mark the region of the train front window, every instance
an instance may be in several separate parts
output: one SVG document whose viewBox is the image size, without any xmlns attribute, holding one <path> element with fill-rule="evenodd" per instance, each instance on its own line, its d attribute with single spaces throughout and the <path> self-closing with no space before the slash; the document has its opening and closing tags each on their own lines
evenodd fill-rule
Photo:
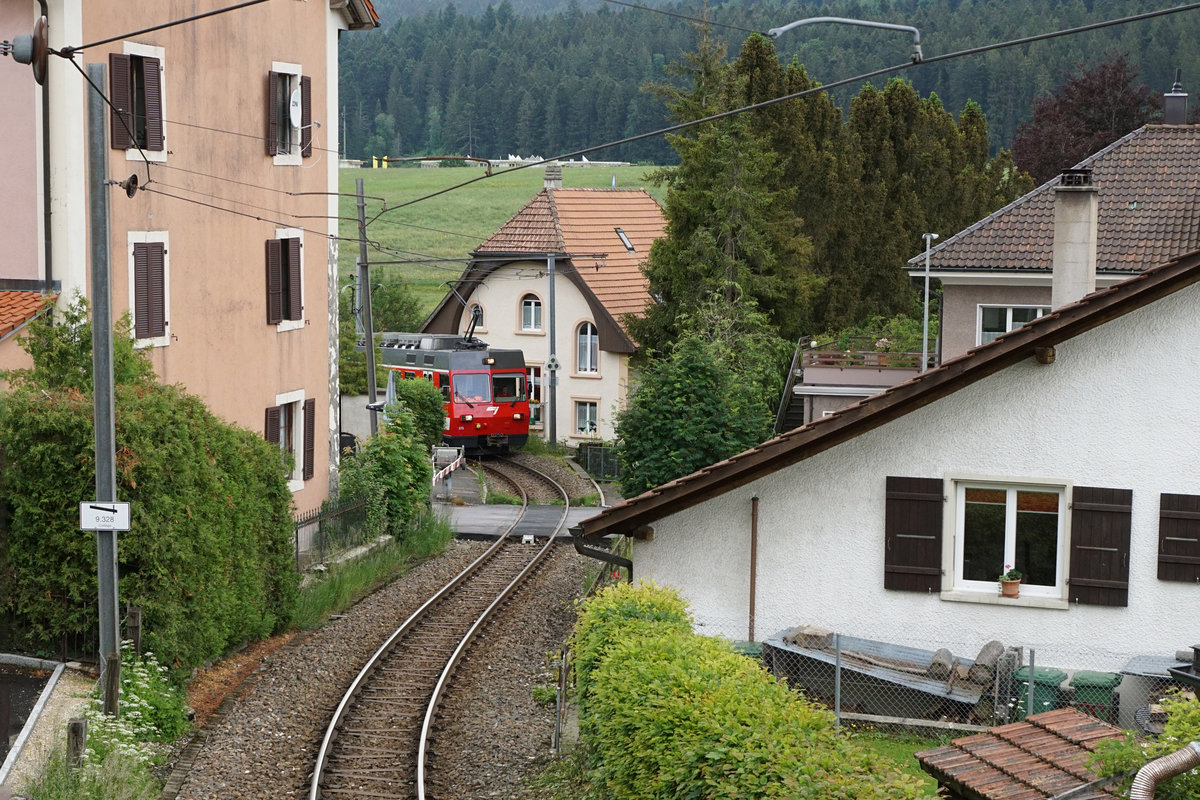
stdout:
<svg viewBox="0 0 1200 800">
<path fill-rule="evenodd" d="M 485 373 L 458 373 L 453 376 L 453 396 L 455 401 L 471 403 L 482 402 L 490 402 L 489 374 Z"/>
<path fill-rule="evenodd" d="M 495 402 L 516 402 L 525 400 L 524 383 L 524 374 L 493 374 L 492 379 L 493 394 Z"/>
</svg>

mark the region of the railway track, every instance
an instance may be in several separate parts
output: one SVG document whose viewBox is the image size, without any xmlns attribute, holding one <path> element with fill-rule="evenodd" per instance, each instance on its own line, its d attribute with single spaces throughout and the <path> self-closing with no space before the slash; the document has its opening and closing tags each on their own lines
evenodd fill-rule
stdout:
<svg viewBox="0 0 1200 800">
<path fill-rule="evenodd" d="M 349 688 L 333 714 L 316 759 L 309 794 L 310 800 L 329 800 L 333 798 L 385 798 L 426 800 L 437 761 L 431 743 L 437 727 L 440 702 L 452 684 L 455 670 L 477 634 L 500 606 L 513 596 L 542 563 L 566 521 L 569 502 L 566 491 L 547 476 L 509 461 L 489 462 L 486 469 L 502 475 L 520 490 L 523 502 L 520 517 L 497 539 L 496 543 L 412 614 L 369 659 Z M 557 487 L 564 505 L 553 509 L 559 518 L 541 547 L 533 543 L 546 523 L 531 519 L 529 497 L 524 485 L 534 478 L 528 473 L 535 473 L 539 482 Z"/>
</svg>

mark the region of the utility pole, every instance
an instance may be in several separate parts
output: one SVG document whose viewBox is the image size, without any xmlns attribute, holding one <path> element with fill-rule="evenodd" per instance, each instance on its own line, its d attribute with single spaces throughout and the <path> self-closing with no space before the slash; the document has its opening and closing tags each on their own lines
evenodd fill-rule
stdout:
<svg viewBox="0 0 1200 800">
<path fill-rule="evenodd" d="M 88 131 L 91 263 L 91 289 L 96 487 L 97 503 L 113 503 L 116 499 L 114 403 L 110 275 L 106 129 L 105 120 L 108 115 L 105 99 L 98 90 L 88 93 Z M 100 664 L 108 665 L 112 656 L 116 656 L 119 673 L 119 645 L 117 543 L 116 530 L 96 530 L 97 543 L 100 643 Z M 106 85 L 106 65 L 93 63 L 87 65 L 87 76 L 95 88 Z M 107 665 L 102 667 L 106 696 L 115 696 L 109 685 L 120 680 Z M 116 715 L 115 699 L 111 710 L 105 702 L 105 712 Z"/>
<path fill-rule="evenodd" d="M 359 255 L 357 263 L 358 298 L 361 305 L 362 322 L 365 332 L 367 372 L 368 406 L 370 418 L 370 432 L 373 437 L 378 433 L 378 412 L 375 406 L 376 400 L 375 348 L 374 344 L 370 281 L 369 277 L 365 211 L 364 180 L 359 177 L 356 181 L 357 204 L 359 235 Z"/>
<path fill-rule="evenodd" d="M 548 279 L 549 347 L 549 358 L 546 366 L 549 373 L 549 435 L 551 445 L 557 444 L 557 404 L 556 400 L 558 380 L 557 375 L 560 366 L 556 357 L 555 295 L 555 257 L 552 253 L 547 255 Z"/>
</svg>

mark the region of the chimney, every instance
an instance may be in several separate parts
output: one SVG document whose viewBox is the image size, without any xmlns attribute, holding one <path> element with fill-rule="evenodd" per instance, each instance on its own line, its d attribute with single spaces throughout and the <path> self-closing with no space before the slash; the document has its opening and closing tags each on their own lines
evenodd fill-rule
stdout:
<svg viewBox="0 0 1200 800">
<path fill-rule="evenodd" d="M 562 188 L 562 167 L 559 165 L 548 165 L 545 169 L 544 188 L 551 189 Z"/>
<path fill-rule="evenodd" d="M 1170 125 L 1182 125 L 1187 123 L 1187 100 L 1188 96 L 1183 90 L 1181 82 L 1181 69 L 1177 68 L 1174 85 L 1169 93 L 1165 93 L 1163 98 L 1164 104 L 1164 123 Z"/>
<path fill-rule="evenodd" d="M 1091 184 L 1091 169 L 1070 169 L 1063 172 L 1055 192 L 1052 291 L 1052 305 L 1055 309 L 1078 300 L 1095 290 L 1098 230 L 1097 225 L 1097 189 Z"/>
</svg>

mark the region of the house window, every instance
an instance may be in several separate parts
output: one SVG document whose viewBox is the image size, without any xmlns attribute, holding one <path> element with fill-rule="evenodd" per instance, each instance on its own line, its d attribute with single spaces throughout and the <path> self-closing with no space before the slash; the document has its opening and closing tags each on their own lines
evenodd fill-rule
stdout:
<svg viewBox="0 0 1200 800">
<path fill-rule="evenodd" d="M 1160 580 L 1181 581 L 1193 583 L 1200 581 L 1200 496 L 1164 493 L 1160 496 L 1158 566 L 1157 576 Z"/>
<path fill-rule="evenodd" d="M 303 325 L 302 278 L 302 245 L 298 231 L 281 231 L 282 237 L 266 241 L 266 279 L 267 323 L 278 325 L 281 331 L 297 328 Z"/>
<path fill-rule="evenodd" d="M 530 412 L 529 421 L 531 427 L 541 427 L 542 423 L 542 367 L 538 365 L 527 365 L 527 374 Z"/>
<path fill-rule="evenodd" d="M 169 344 L 167 312 L 169 305 L 169 281 L 167 232 L 129 232 L 128 237 L 129 305 L 133 315 L 135 347 L 150 347 L 165 346 Z"/>
<path fill-rule="evenodd" d="M 315 399 L 305 399 L 302 390 L 276 396 L 276 405 L 267 408 L 265 414 L 265 439 L 279 446 L 285 468 L 291 467 L 288 477 L 290 490 L 296 491 L 303 487 L 303 482 L 313 478 L 315 473 Z"/>
<path fill-rule="evenodd" d="M 521 329 L 524 331 L 542 331 L 542 305 L 540 299 L 533 295 L 526 295 L 522 298 L 521 317 Z"/>
<path fill-rule="evenodd" d="M 472 303 L 469 308 L 469 312 L 467 316 L 468 325 L 473 327 L 478 332 L 483 332 L 486 328 L 484 313 L 482 306 L 477 303 Z"/>
<path fill-rule="evenodd" d="M 997 576 L 1010 566 L 1022 572 L 1022 591 L 1060 596 L 1063 583 L 1062 554 L 1064 508 L 1063 487 L 1013 486 L 959 482 L 956 491 L 956 546 L 955 585 L 962 589 L 994 592 Z"/>
<path fill-rule="evenodd" d="M 593 401 L 577 401 L 575 404 L 575 430 L 578 435 L 595 435 L 597 432 L 597 403 Z"/>
<path fill-rule="evenodd" d="M 112 149 L 132 151 L 128 157 L 140 161 L 144 156 L 153 160 L 165 160 L 165 142 L 163 117 L 162 70 L 162 48 L 126 43 L 124 53 L 109 53 L 110 99 L 110 139 Z"/>
<path fill-rule="evenodd" d="M 596 326 L 590 322 L 584 322 L 577 330 L 577 373 L 594 373 L 598 371 L 598 335 Z"/>
<path fill-rule="evenodd" d="M 280 165 L 299 164 L 301 158 L 311 157 L 312 151 L 312 100 L 311 77 L 301 75 L 300 65 L 274 62 L 267 81 L 267 153 L 274 157 L 274 163 Z"/>
<path fill-rule="evenodd" d="M 1050 312 L 1050 307 L 1026 306 L 979 306 L 979 324 L 977 340 L 977 344 L 985 344 L 1012 330 Z"/>
<path fill-rule="evenodd" d="M 628 237 L 625 231 L 618 226 L 615 231 L 626 250 L 631 253 L 635 252 L 635 248 Z"/>
</svg>

